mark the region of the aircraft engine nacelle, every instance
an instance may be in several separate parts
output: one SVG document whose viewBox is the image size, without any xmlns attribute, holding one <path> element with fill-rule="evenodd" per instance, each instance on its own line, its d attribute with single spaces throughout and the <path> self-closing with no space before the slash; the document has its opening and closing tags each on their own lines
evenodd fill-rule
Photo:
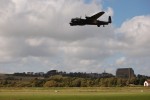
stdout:
<svg viewBox="0 0 150 100">
<path fill-rule="evenodd" d="M 91 17 L 85 16 L 86 19 L 89 19 Z"/>
</svg>

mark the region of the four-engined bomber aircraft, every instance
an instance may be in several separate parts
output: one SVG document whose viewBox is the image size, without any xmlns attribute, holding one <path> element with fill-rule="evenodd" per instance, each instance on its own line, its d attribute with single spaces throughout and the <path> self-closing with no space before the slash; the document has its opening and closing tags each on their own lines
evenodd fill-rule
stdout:
<svg viewBox="0 0 150 100">
<path fill-rule="evenodd" d="M 111 18 L 111 16 L 108 17 L 108 21 L 104 21 L 96 20 L 106 12 L 100 12 L 90 17 L 87 17 L 86 15 L 85 19 L 79 18 L 72 18 L 70 24 L 72 26 L 81 25 L 79 26 L 88 25 L 97 25 L 99 28 L 102 24 L 104 28 L 105 25 L 111 24 L 109 23 L 112 23 Z"/>
</svg>

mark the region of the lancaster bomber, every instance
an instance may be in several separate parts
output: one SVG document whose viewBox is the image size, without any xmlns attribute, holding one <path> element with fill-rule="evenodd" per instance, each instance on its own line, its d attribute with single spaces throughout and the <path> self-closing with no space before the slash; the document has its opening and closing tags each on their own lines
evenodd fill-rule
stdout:
<svg viewBox="0 0 150 100">
<path fill-rule="evenodd" d="M 108 17 L 108 21 L 104 21 L 96 20 L 106 12 L 101 11 L 103 12 L 100 12 L 90 17 L 86 16 L 85 19 L 79 18 L 72 18 L 70 23 L 70 27 L 71 26 L 81 25 L 79 26 L 88 25 L 97 25 L 99 28 L 102 24 L 104 28 L 105 25 L 111 24 L 109 23 L 112 23 L 111 18 L 111 16 Z"/>
</svg>

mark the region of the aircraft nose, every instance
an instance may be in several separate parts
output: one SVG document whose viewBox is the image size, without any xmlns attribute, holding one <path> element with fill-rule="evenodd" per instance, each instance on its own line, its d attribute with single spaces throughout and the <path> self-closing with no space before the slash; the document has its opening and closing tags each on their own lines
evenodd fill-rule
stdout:
<svg viewBox="0 0 150 100">
<path fill-rule="evenodd" d="M 69 22 L 70 26 L 74 26 L 72 25 L 74 24 L 70 23 Z"/>
</svg>

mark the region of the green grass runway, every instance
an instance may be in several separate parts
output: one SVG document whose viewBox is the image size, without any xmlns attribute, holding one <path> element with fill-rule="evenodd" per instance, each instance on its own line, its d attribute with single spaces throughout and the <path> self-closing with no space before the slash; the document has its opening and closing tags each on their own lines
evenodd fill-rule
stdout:
<svg viewBox="0 0 150 100">
<path fill-rule="evenodd" d="M 0 88 L 0 100 L 150 100 L 150 88 L 138 87 L 129 87 L 117 88 L 119 87 L 113 88 L 103 88 L 95 87 L 93 88 Z"/>
</svg>

